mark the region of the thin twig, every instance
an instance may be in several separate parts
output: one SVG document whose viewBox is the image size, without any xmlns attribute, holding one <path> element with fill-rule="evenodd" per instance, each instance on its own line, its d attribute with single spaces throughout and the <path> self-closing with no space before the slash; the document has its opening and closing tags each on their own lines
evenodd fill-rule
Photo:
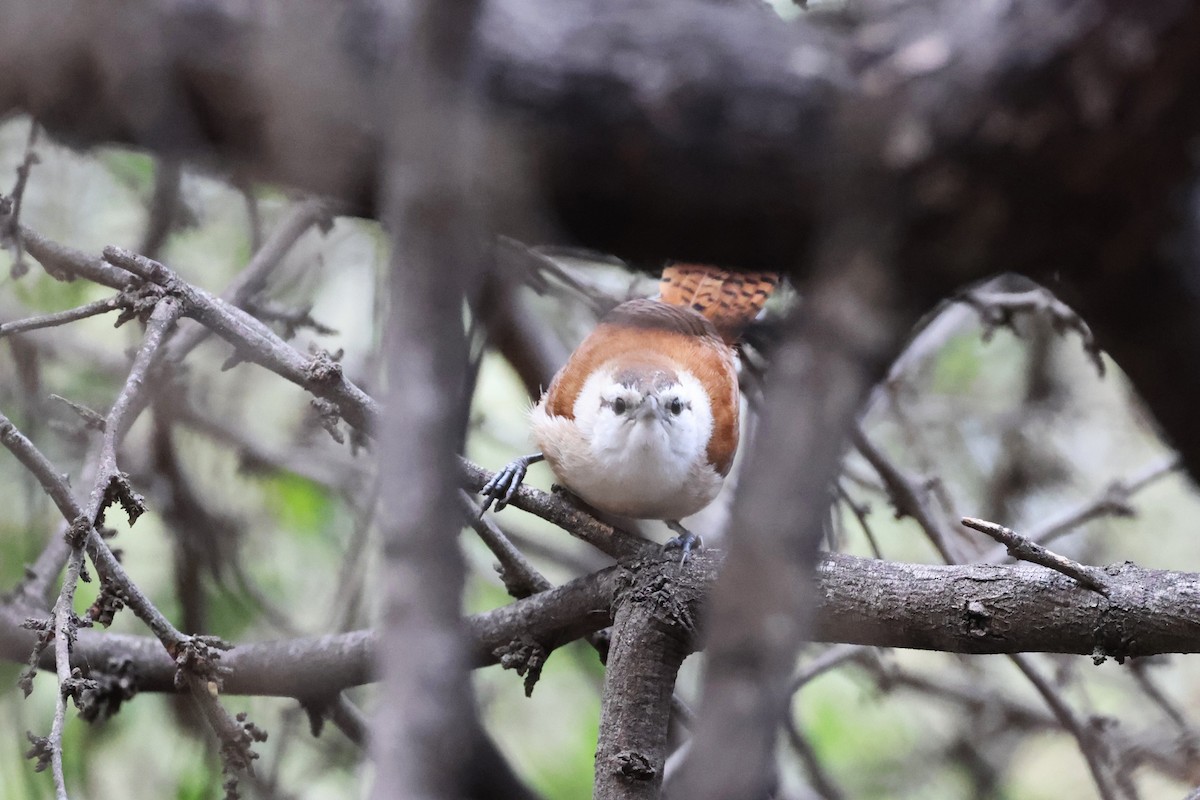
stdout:
<svg viewBox="0 0 1200 800">
<path fill-rule="evenodd" d="M 839 644 L 828 648 L 818 656 L 807 663 L 804 667 L 793 679 L 789 691 L 790 695 L 796 693 L 808 683 L 823 674 L 847 662 L 862 662 L 875 660 L 874 651 L 861 645 Z"/>
<path fill-rule="evenodd" d="M 315 225 L 327 231 L 332 225 L 338 206 L 323 199 L 307 199 L 294 204 L 283 219 L 277 224 L 246 266 L 228 286 L 222 296 L 229 303 L 239 305 L 263 291 L 270 276 L 303 235 Z"/>
<path fill-rule="evenodd" d="M 1198 741 L 1195 729 L 1189 724 L 1185 715 L 1166 695 L 1149 675 L 1148 668 L 1153 662 L 1142 659 L 1137 659 L 1130 662 L 1132 673 L 1136 683 L 1151 701 L 1170 719 L 1177 731 L 1179 744 L 1187 763 L 1195 764 L 1200 753 L 1200 741 Z"/>
<path fill-rule="evenodd" d="M 58 326 L 112 311 L 122 306 L 123 294 L 119 294 L 83 305 L 76 308 L 37 316 L 21 320 L 0 324 L 0 337 L 21 333 L 33 330 Z"/>
<path fill-rule="evenodd" d="M 331 455 L 324 451 L 318 459 L 313 448 L 293 448 L 289 450 L 274 447 L 259 440 L 251 433 L 234 429 L 227 420 L 217 418 L 189 404 L 184 397 L 171 407 L 173 421 L 178 422 L 216 442 L 234 449 L 239 457 L 242 470 L 252 473 L 273 470 L 295 474 L 322 486 L 338 491 L 344 491 L 362 485 L 371 479 L 366 465 L 340 450 Z"/>
<path fill-rule="evenodd" d="M 104 252 L 108 263 L 170 291 L 183 305 L 184 313 L 235 346 L 236 357 L 259 364 L 332 404 L 341 418 L 364 435 L 373 428 L 380 415 L 379 404 L 344 375 L 340 366 L 326 356 L 305 356 L 284 341 L 262 322 L 241 309 L 184 280 L 160 263 L 120 248 L 107 247 Z"/>
<path fill-rule="evenodd" d="M 1045 545 L 1073 531 L 1085 523 L 1107 516 L 1128 516 L 1134 512 L 1129 503 L 1133 496 L 1160 479 L 1179 470 L 1182 461 L 1177 453 L 1171 453 L 1149 463 L 1136 473 L 1112 483 L 1095 497 L 1049 521 L 1032 528 L 1027 535 L 1028 540 Z M 998 550 L 987 554 L 983 561 L 993 562 L 1003 557 L 1003 551 Z"/>
<path fill-rule="evenodd" d="M 79 506 L 65 477 L 45 457 L 2 411 L 0 414 L 0 443 L 14 455 L 17 459 L 39 482 L 45 492 L 60 511 L 65 520 L 69 523 L 83 514 L 83 508 Z"/>
<path fill-rule="evenodd" d="M 929 497 L 929 509 L 939 519 L 948 521 L 955 518 L 955 504 L 945 481 L 938 476 L 938 463 L 936 457 L 927 446 L 922 431 L 904 403 L 907 376 L 894 375 L 888 382 L 887 391 L 890 407 L 900 435 L 899 447 L 911 457 L 916 471 L 922 479 L 918 486 L 921 490 L 921 497 Z M 940 533 L 950 554 L 950 561 L 962 561 L 962 555 L 956 547 L 957 532 L 945 526 Z"/>
<path fill-rule="evenodd" d="M 1116 800 L 1116 795 L 1103 766 L 1105 758 L 1100 739 L 1092 734 L 1076 717 L 1074 713 L 1045 678 L 1037 670 L 1025 654 L 1009 654 L 1009 658 L 1034 686 L 1060 723 L 1076 740 L 1091 772 L 1102 800 Z"/>
<path fill-rule="evenodd" d="M 302 236 L 314 225 L 327 229 L 332 223 L 333 206 L 326 201 L 310 199 L 295 204 L 275 228 L 247 264 L 230 283 L 221 295 L 221 299 L 230 305 L 242 308 L 264 290 L 271 275 Z M 200 327 L 183 332 L 172 347 L 172 360 L 180 360 L 212 333 L 211 329 Z"/>
<path fill-rule="evenodd" d="M 252 743 L 266 741 L 267 734 L 248 720 L 244 712 L 234 717 L 219 703 L 215 684 L 197 675 L 188 675 L 187 682 L 191 697 L 216 736 L 220 745 L 220 752 L 225 778 L 223 783 L 226 798 L 239 796 L 236 792 L 239 778 L 253 774 L 253 761 L 260 757 L 252 749 Z"/>
<path fill-rule="evenodd" d="M 613 302 L 605 303 L 600 301 L 594 288 L 584 284 L 568 271 L 542 248 L 534 248 L 508 236 L 498 236 L 496 243 L 496 257 L 502 266 L 509 266 L 524 276 L 524 281 L 541 293 L 550 288 L 545 276 L 552 277 L 573 293 L 576 297 L 587 305 L 594 315 L 599 316 L 617 303 Z"/>
<path fill-rule="evenodd" d="M 344 550 L 338 573 L 337 586 L 341 587 L 339 600 L 331 610 L 329 629 L 343 631 L 351 628 L 360 614 L 363 599 L 369 536 L 377 521 L 380 493 L 380 481 L 378 475 L 373 475 L 366 483 L 366 488 L 342 489 L 346 504 L 353 510 L 353 530 Z"/>
<path fill-rule="evenodd" d="M 785 732 L 793 749 L 804 763 L 814 789 L 825 800 L 837 800 L 845 795 L 827 773 L 810 744 L 799 728 L 793 714 L 788 712 L 784 720 Z M 868 662 L 876 660 L 873 649 L 857 645 L 843 645 L 830 647 L 808 663 L 794 678 L 789 689 L 789 694 L 794 694 L 817 677 L 847 662 Z"/>
<path fill-rule="evenodd" d="M 636 555 L 652 543 L 642 538 L 605 523 L 578 509 L 559 498 L 532 487 L 522 484 L 508 505 L 519 508 L 557 525 L 572 535 L 594 546 L 614 558 L 619 559 Z M 477 492 L 489 481 L 494 474 L 464 459 L 460 459 L 461 472 L 464 486 L 470 491 Z"/>
<path fill-rule="evenodd" d="M 161 351 L 184 309 L 173 297 L 163 297 L 156 305 L 147 324 L 145 336 L 123 385 L 106 418 L 97 474 L 92 486 L 86 511 L 87 517 L 94 525 L 100 525 L 106 505 L 119 500 L 126 509 L 132 521 L 141 513 L 139 498 L 132 495 L 125 485 L 124 478 L 117 465 L 117 449 L 125 434 L 148 402 L 146 390 L 150 383 L 151 372 L 161 357 Z"/>
<path fill-rule="evenodd" d="M 830 777 L 807 738 L 799 728 L 793 714 L 789 713 L 784 718 L 784 728 L 789 744 L 804 764 L 812 785 L 812 789 L 824 800 L 840 800 L 846 795 Z"/>
<path fill-rule="evenodd" d="M 62 738 L 65 725 L 66 706 L 68 697 L 74 697 L 77 703 L 79 699 L 79 681 L 72 673 L 70 662 L 70 653 L 80 622 L 73 611 L 75 590 L 83 568 L 83 552 L 82 541 L 88 527 L 85 519 L 80 517 L 72 528 L 72 546 L 62 590 L 52 611 L 53 626 L 55 669 L 59 687 L 51 730 L 48 738 L 57 798 L 65 800 L 67 795 L 63 765 L 63 745 Z"/>
<path fill-rule="evenodd" d="M 873 467 L 883 482 L 889 497 L 896 508 L 897 514 L 912 517 L 925 532 L 937 551 L 948 564 L 956 561 L 948 549 L 948 531 L 942 521 L 924 498 L 921 489 L 871 441 L 859 423 L 852 429 L 852 440 L 855 447 Z"/>
<path fill-rule="evenodd" d="M 1107 597 L 1109 593 L 1107 581 L 1103 578 L 1100 570 L 1080 563 L 1053 552 L 1001 525 L 972 517 L 964 517 L 961 521 L 965 526 L 983 533 L 1007 547 L 1008 551 L 1014 558 L 1043 566 L 1061 573 L 1072 578 L 1082 585 Z"/>
<path fill-rule="evenodd" d="M 1087 323 L 1072 309 L 1042 286 L 1033 289 L 1011 292 L 971 289 L 954 298 L 969 305 L 977 311 L 984 326 L 983 338 L 986 342 L 997 328 L 1006 327 L 1016 333 L 1015 318 L 1019 313 L 1036 313 L 1046 316 L 1057 333 L 1062 334 L 1072 329 L 1080 335 L 1084 349 L 1101 377 L 1105 376 L 1105 366 L 1101 349 Z"/>
<path fill-rule="evenodd" d="M 0 242 L 11 241 L 16 247 L 11 271 L 12 277 L 20 277 L 28 271 L 28 267 L 24 260 L 25 250 L 21 227 L 19 221 L 28 180 L 32 167 L 41 162 L 34 149 L 39 135 L 40 127 L 37 121 L 31 121 L 24 158 L 16 170 L 17 176 L 14 187 L 7 200 L 8 210 L 0 226 Z"/>
<path fill-rule="evenodd" d="M 565 539 L 558 537 L 549 542 L 539 537 L 512 527 L 498 525 L 509 539 L 525 554 L 557 565 L 575 575 L 586 574 L 602 568 L 610 562 L 609 557 L 597 550 L 590 548 L 582 550 L 571 547 L 562 547 L 557 545 L 566 543 Z"/>
<path fill-rule="evenodd" d="M 52 401 L 64 404 L 80 418 L 85 429 L 103 432 L 107 423 L 105 417 L 88 407 L 56 394 L 49 394 L 48 399 Z"/>
<path fill-rule="evenodd" d="M 468 524 L 473 528 L 499 561 L 501 579 L 510 595 L 519 599 L 552 589 L 554 585 L 534 567 L 490 518 L 479 516 L 477 502 L 465 491 L 460 489 L 458 493 L 460 508 Z M 609 645 L 608 631 L 604 630 L 587 634 L 587 641 L 598 654 L 602 662 L 606 662 Z M 530 693 L 539 673 L 530 672 L 526 676 L 526 693 Z M 672 698 L 682 706 L 683 702 L 676 694 Z"/>
<path fill-rule="evenodd" d="M 1050 714 L 1041 709 L 1002 693 L 989 691 L 975 683 L 940 676 L 936 679 L 908 672 L 891 663 L 880 660 L 873 660 L 860 663 L 876 680 L 882 692 L 892 692 L 896 687 L 906 689 L 953 704 L 964 712 L 974 716 L 989 715 L 999 716 L 1002 725 L 1013 730 L 1039 732 L 1057 729 L 1056 721 Z"/>
<path fill-rule="evenodd" d="M 556 371 L 567 359 L 569 352 L 563 342 L 527 308 L 526 299 L 511 282 L 498 275 L 492 275 L 485 279 L 479 297 L 474 305 L 476 317 L 481 320 L 487 332 L 488 342 L 513 366 L 531 399 L 536 400 L 549 385 Z"/>
<path fill-rule="evenodd" d="M 488 518 L 479 516 L 477 502 L 461 488 L 458 493 L 460 507 L 467 521 L 499 561 L 502 580 L 512 596 L 518 599 L 551 588 L 552 584 L 534 567 L 499 528 Z"/>
<path fill-rule="evenodd" d="M 1171 720 L 1181 732 L 1190 736 L 1192 732 L 1185 716 L 1163 693 L 1150 677 L 1147 672 L 1147 667 L 1151 663 L 1143 659 L 1131 660 L 1129 665 L 1136 682 L 1143 691 Z"/>
<path fill-rule="evenodd" d="M 312 317 L 312 306 L 296 308 L 264 300 L 250 300 L 243 304 L 246 311 L 266 323 L 274 323 L 283 327 L 283 339 L 288 340 L 295 338 L 296 333 L 302 329 L 307 328 L 319 335 L 327 336 L 336 335 L 339 331 L 324 324 Z"/>
<path fill-rule="evenodd" d="M 262 247 L 264 240 L 261 209 L 253 188 L 247 181 L 239 180 L 234 184 L 243 197 L 246 209 L 249 236 L 252 250 L 257 251 Z"/>
<path fill-rule="evenodd" d="M 73 281 L 80 278 L 117 290 L 124 290 L 134 283 L 128 273 L 74 248 L 63 245 L 48 238 L 24 225 L 18 225 L 17 230 L 27 252 L 39 262 L 48 275 L 59 281 Z M 0 222 L 4 218 L 2 206 L 0 208 Z"/>
<path fill-rule="evenodd" d="M 881 551 L 868 518 L 869 508 L 855 501 L 849 494 L 842 482 L 839 480 L 835 482 L 835 489 L 838 496 L 851 511 L 855 517 L 868 542 L 870 548 L 875 558 L 882 560 L 883 558 Z"/>
</svg>

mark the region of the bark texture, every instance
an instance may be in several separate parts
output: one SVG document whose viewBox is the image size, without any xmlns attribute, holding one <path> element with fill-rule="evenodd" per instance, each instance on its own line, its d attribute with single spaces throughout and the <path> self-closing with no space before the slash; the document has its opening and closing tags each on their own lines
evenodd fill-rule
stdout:
<svg viewBox="0 0 1200 800">
<path fill-rule="evenodd" d="M 1121 659 L 1167 653 L 1200 653 L 1200 612 L 1195 601 L 1200 592 L 1200 574 L 1146 569 L 1127 563 L 1105 568 L 1110 590 L 1108 599 L 1057 573 L 1031 566 L 975 565 L 952 566 L 907 564 L 828 553 L 819 559 L 814 579 L 811 637 L 818 641 L 981 654 L 1043 652 L 1106 656 Z M 376 636 L 367 630 L 350 633 L 239 645 L 221 655 L 220 664 L 230 670 L 223 680 L 225 693 L 317 697 L 375 680 Z M 621 592 L 611 570 L 467 619 L 474 667 L 497 664 L 505 646 L 524 637 L 562 644 L 613 624 L 613 610 Z M 175 665 L 155 638 L 81 629 L 70 662 L 90 674 L 114 672 L 125 660 L 137 690 L 174 692 Z M 711 587 L 722 561 L 719 551 L 706 551 L 692 558 L 682 578 L 673 559 L 656 566 L 665 577 L 648 570 L 638 584 Z M 37 633 L 21 628 L 24 615 L 10 608 L 0 615 L 0 657 L 21 664 L 31 652 Z M 649 599 L 644 590 L 633 596 L 639 604 Z M 655 606 L 641 610 L 643 625 Z"/>
</svg>

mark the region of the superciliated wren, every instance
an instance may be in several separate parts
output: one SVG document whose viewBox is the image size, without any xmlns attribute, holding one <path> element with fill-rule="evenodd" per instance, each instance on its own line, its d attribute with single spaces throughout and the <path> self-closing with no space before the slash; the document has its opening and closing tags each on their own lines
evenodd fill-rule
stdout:
<svg viewBox="0 0 1200 800">
<path fill-rule="evenodd" d="M 703 265 L 675 264 L 663 270 L 659 299 L 635 299 L 621 304 L 607 314 L 569 358 L 531 413 L 532 435 L 541 452 L 514 460 L 483 487 L 484 510 L 495 500 L 498 511 L 513 497 L 529 465 L 546 459 L 560 483 L 597 510 L 626 517 L 663 520 L 679 535 L 670 543 L 682 547 L 684 557 L 699 541 L 678 522 L 702 509 L 716 497 L 733 462 L 739 435 L 739 390 L 733 345 L 746 324 L 757 315 L 779 280 L 773 272 L 740 273 Z"/>
</svg>

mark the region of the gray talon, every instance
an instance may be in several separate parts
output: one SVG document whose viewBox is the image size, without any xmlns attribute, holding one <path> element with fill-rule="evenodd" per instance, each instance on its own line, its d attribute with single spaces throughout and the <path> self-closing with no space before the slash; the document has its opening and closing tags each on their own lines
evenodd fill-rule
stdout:
<svg viewBox="0 0 1200 800">
<path fill-rule="evenodd" d="M 702 541 L 700 537 L 687 529 L 675 520 L 667 520 L 666 523 L 677 535 L 663 545 L 663 552 L 676 547 L 681 549 L 680 565 L 685 564 L 691 551 L 702 548 Z"/>
<path fill-rule="evenodd" d="M 544 456 L 539 453 L 518 457 L 496 473 L 482 488 L 480 492 L 484 499 L 479 512 L 480 517 L 495 503 L 494 511 L 498 512 L 504 509 L 513 498 L 523 481 L 530 465 L 543 460 Z"/>
</svg>

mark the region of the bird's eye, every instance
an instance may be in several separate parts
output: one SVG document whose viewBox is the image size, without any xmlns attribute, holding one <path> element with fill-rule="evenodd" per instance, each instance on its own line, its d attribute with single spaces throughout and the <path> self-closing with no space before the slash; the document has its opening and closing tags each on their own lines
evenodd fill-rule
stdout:
<svg viewBox="0 0 1200 800">
<path fill-rule="evenodd" d="M 683 409 L 683 402 L 678 398 L 673 398 L 668 405 L 668 409 L 672 415 L 680 415 Z"/>
<path fill-rule="evenodd" d="M 614 413 L 618 415 L 621 415 L 625 413 L 627 409 L 627 402 L 622 398 L 618 398 L 613 401 L 612 405 Z"/>
</svg>

